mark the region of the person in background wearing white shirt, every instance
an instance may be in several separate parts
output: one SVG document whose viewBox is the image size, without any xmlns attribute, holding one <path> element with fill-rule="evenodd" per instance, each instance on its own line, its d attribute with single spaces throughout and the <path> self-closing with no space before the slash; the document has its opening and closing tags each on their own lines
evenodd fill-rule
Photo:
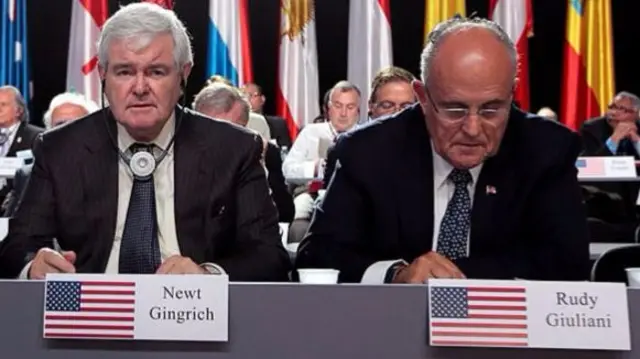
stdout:
<svg viewBox="0 0 640 359">
<path fill-rule="evenodd" d="M 285 177 L 290 184 L 299 185 L 294 191 L 295 217 L 290 229 L 290 233 L 304 232 L 312 215 L 317 192 L 308 192 L 310 182 L 314 184 L 322 181 L 328 151 L 339 135 L 352 129 L 358 124 L 361 93 L 358 87 L 347 81 L 339 81 L 329 92 L 327 107 L 327 122 L 307 124 L 301 131 L 292 146 L 283 163 L 283 172 Z M 290 241 L 296 242 L 302 239 L 300 235 L 290 236 Z M 322 185 L 310 187 L 321 188 Z M 298 227 L 302 227 L 299 231 Z"/>
</svg>

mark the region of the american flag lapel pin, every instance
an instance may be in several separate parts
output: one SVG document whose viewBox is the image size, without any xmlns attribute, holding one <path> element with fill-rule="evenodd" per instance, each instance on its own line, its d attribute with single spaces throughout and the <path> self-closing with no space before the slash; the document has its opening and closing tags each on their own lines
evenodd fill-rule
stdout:
<svg viewBox="0 0 640 359">
<path fill-rule="evenodd" d="M 497 191 L 495 186 L 487 185 L 486 188 L 486 194 L 489 195 L 493 195 L 497 194 Z"/>
</svg>

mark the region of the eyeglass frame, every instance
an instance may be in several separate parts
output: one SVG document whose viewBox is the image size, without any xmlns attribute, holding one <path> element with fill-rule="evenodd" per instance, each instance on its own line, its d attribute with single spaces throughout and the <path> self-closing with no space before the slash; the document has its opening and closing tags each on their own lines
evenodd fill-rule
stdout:
<svg viewBox="0 0 640 359">
<path fill-rule="evenodd" d="M 445 120 L 451 123 L 461 123 L 471 115 L 474 114 L 479 118 L 490 122 L 509 112 L 513 104 L 513 88 L 508 100 L 506 100 L 501 104 L 499 108 L 494 109 L 490 108 L 480 108 L 473 113 L 469 108 L 460 107 L 456 108 L 450 108 L 442 109 L 435 103 L 428 87 L 425 84 L 424 89 L 427 97 L 436 114 L 440 116 Z M 456 111 L 460 112 L 458 116 L 447 116 L 446 113 L 451 114 L 452 111 Z M 497 103 L 504 100 L 499 100 L 489 102 Z M 492 115 L 487 115 L 488 112 Z M 482 106 L 488 105 L 486 103 Z"/>
</svg>

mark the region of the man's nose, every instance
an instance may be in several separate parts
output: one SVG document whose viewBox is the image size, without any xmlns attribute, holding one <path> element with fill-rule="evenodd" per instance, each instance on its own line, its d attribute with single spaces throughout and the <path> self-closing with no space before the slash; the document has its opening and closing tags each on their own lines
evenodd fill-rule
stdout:
<svg viewBox="0 0 640 359">
<path fill-rule="evenodd" d="M 147 78 L 143 75 L 139 75 L 135 77 L 134 89 L 134 93 L 138 95 L 143 95 L 147 93 L 148 91 L 148 83 Z"/>
<path fill-rule="evenodd" d="M 481 126 L 481 122 L 480 124 L 481 119 L 477 113 L 470 113 L 465 120 L 462 128 L 465 133 L 469 136 L 474 137 L 478 136 L 480 134 Z"/>
</svg>

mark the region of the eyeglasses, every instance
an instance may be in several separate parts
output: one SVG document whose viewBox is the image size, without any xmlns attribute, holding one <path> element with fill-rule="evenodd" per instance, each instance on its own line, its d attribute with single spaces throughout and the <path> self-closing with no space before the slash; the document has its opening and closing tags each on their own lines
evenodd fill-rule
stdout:
<svg viewBox="0 0 640 359">
<path fill-rule="evenodd" d="M 375 103 L 375 107 L 381 109 L 385 111 L 390 111 L 397 112 L 401 111 L 410 106 L 414 104 L 416 102 L 406 102 L 398 104 L 395 103 L 391 101 L 380 101 L 382 102 Z"/>
<path fill-rule="evenodd" d="M 628 113 L 635 113 L 636 111 L 635 109 L 624 107 L 613 103 L 608 106 L 608 109 L 613 110 L 622 111 Z"/>
<path fill-rule="evenodd" d="M 492 107 L 483 107 L 474 112 L 472 112 L 469 108 L 461 107 L 439 107 L 433 99 L 428 88 L 425 89 L 426 94 L 435 112 L 443 119 L 452 122 L 462 121 L 472 114 L 475 114 L 482 119 L 490 121 L 502 118 L 509 110 L 512 100 L 510 99 L 487 106 L 494 106 Z"/>
<path fill-rule="evenodd" d="M 353 111 L 358 109 L 358 104 L 351 103 L 349 104 L 345 104 L 338 102 L 329 102 L 329 106 L 334 108 L 337 110 L 341 110 L 344 108 L 345 108 L 349 111 Z"/>
</svg>

